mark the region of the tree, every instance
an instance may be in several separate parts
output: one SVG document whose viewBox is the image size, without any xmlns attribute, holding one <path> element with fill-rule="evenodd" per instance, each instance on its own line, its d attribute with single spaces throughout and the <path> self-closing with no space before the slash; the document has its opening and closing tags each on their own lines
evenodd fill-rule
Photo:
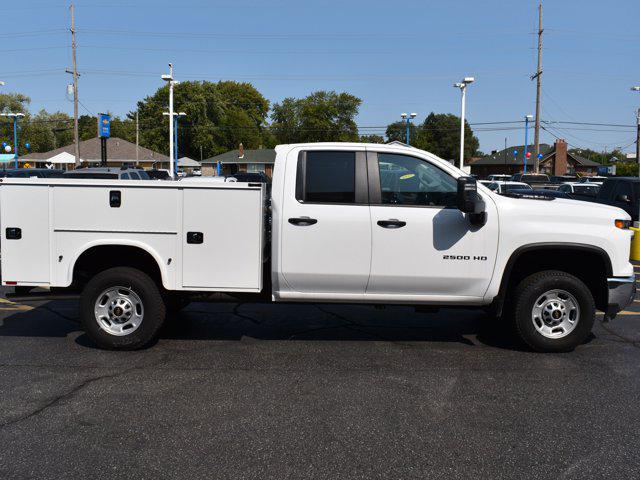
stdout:
<svg viewBox="0 0 640 480">
<path fill-rule="evenodd" d="M 188 115 L 180 120 L 178 132 L 179 156 L 188 156 L 199 159 L 202 148 L 203 157 L 209 157 L 238 147 L 241 141 L 246 148 L 257 148 L 271 137 L 265 133 L 269 102 L 251 84 L 226 81 L 216 83 L 205 81 L 186 81 L 174 87 L 174 103 L 176 112 L 184 112 Z M 140 130 L 140 144 L 146 147 L 167 154 L 169 147 L 167 117 L 162 114 L 168 110 L 169 87 L 165 85 L 138 103 Z M 130 112 L 127 116 L 129 122 L 134 122 L 136 112 Z M 122 128 L 128 132 L 129 126 L 123 123 Z"/>
<path fill-rule="evenodd" d="M 624 161 L 626 158 L 626 154 L 618 149 L 615 149 L 611 152 L 600 152 L 590 149 L 586 148 L 582 149 L 576 148 L 569 149 L 569 153 L 597 162 L 601 164 L 606 165 L 610 164 L 613 158 L 615 158 L 614 162 L 617 161 Z"/>
<path fill-rule="evenodd" d="M 28 96 L 22 94 L 16 93 L 10 93 L 8 94 L 0 94 L 0 113 L 11 113 L 9 112 L 18 113 L 26 113 L 31 100 Z"/>
<path fill-rule="evenodd" d="M 385 133 L 388 141 L 398 141 L 406 144 L 406 122 L 402 121 L 398 121 L 388 125 Z M 419 139 L 417 134 L 418 130 L 415 124 L 411 123 L 410 126 L 410 144 L 417 147 L 416 143 Z"/>
<path fill-rule="evenodd" d="M 302 99 L 287 98 L 273 106 L 271 130 L 278 143 L 292 143 L 330 141 L 356 141 L 358 137 L 357 126 L 354 119 L 362 102 L 361 99 L 347 93 L 317 91 Z"/>
<path fill-rule="evenodd" d="M 419 128 L 415 146 L 427 150 L 436 155 L 446 160 L 458 160 L 460 148 L 460 117 L 452 114 L 436 114 L 431 112 Z M 479 145 L 478 139 L 474 136 L 469 124 L 465 121 L 465 138 L 464 157 L 468 160 L 477 152 Z"/>
<path fill-rule="evenodd" d="M 374 134 L 369 134 L 367 135 L 361 135 L 359 141 L 363 143 L 372 143 L 381 144 L 385 143 L 384 137 Z"/>
</svg>

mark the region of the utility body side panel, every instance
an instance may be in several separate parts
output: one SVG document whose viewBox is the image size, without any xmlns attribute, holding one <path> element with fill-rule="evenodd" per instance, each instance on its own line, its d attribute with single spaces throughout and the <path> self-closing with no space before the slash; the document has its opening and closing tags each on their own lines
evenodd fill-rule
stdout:
<svg viewBox="0 0 640 480">
<path fill-rule="evenodd" d="M 91 248 L 110 245 L 136 247 L 150 254 L 158 264 L 164 288 L 174 290 L 261 292 L 262 282 L 264 187 L 259 185 L 242 183 L 128 181 L 124 180 L 34 179 L 4 179 L 0 185 L 3 284 L 15 281 L 19 285 L 67 287 L 72 283 L 75 264 L 82 254 Z M 21 239 L 4 239 L 6 227 L 22 229 Z"/>
</svg>

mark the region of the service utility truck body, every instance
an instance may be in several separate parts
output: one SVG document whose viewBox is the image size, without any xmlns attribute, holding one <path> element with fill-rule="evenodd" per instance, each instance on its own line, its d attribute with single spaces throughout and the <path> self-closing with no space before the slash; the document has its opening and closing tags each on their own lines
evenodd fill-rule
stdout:
<svg viewBox="0 0 640 480">
<path fill-rule="evenodd" d="M 460 170 L 426 151 L 395 145 L 322 143 L 277 146 L 270 199 L 263 183 L 215 182 L 208 179 L 163 182 L 77 179 L 4 179 L 0 182 L 2 285 L 20 288 L 47 287 L 53 291 L 80 290 L 81 320 L 88 335 L 101 347 L 119 349 L 141 348 L 153 341 L 166 316 L 187 303 L 191 296 L 281 302 L 316 302 L 481 307 L 503 321 L 513 322 L 520 337 L 536 351 L 566 351 L 581 343 L 590 332 L 598 308 L 610 319 L 633 300 L 636 288 L 633 267 L 629 262 L 630 241 L 629 214 L 610 206 L 532 195 L 500 196 L 479 185 Z"/>
</svg>

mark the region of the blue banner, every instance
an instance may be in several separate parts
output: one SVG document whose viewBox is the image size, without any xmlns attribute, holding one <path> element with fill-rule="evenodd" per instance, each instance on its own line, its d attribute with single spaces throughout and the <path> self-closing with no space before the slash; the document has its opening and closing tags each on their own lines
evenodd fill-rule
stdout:
<svg viewBox="0 0 640 480">
<path fill-rule="evenodd" d="M 98 114 L 98 136 L 101 138 L 110 138 L 110 115 L 106 114 Z"/>
</svg>

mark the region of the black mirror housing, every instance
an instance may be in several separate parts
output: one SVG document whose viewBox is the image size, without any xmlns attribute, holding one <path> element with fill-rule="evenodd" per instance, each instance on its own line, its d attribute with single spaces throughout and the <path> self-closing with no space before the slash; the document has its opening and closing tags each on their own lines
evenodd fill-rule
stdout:
<svg viewBox="0 0 640 480">
<path fill-rule="evenodd" d="M 477 187 L 477 182 L 475 178 L 468 176 L 457 178 L 457 205 L 459 210 L 464 213 L 468 214 L 468 218 L 471 223 L 475 225 L 480 225 L 484 224 L 486 218 L 485 211 L 485 203 L 481 196 L 478 194 Z"/>
<path fill-rule="evenodd" d="M 458 209 L 464 213 L 475 214 L 479 214 L 485 212 L 485 203 L 478 193 L 477 188 L 477 182 L 475 178 L 471 177 L 459 177 L 457 180 L 457 203 Z"/>
</svg>

